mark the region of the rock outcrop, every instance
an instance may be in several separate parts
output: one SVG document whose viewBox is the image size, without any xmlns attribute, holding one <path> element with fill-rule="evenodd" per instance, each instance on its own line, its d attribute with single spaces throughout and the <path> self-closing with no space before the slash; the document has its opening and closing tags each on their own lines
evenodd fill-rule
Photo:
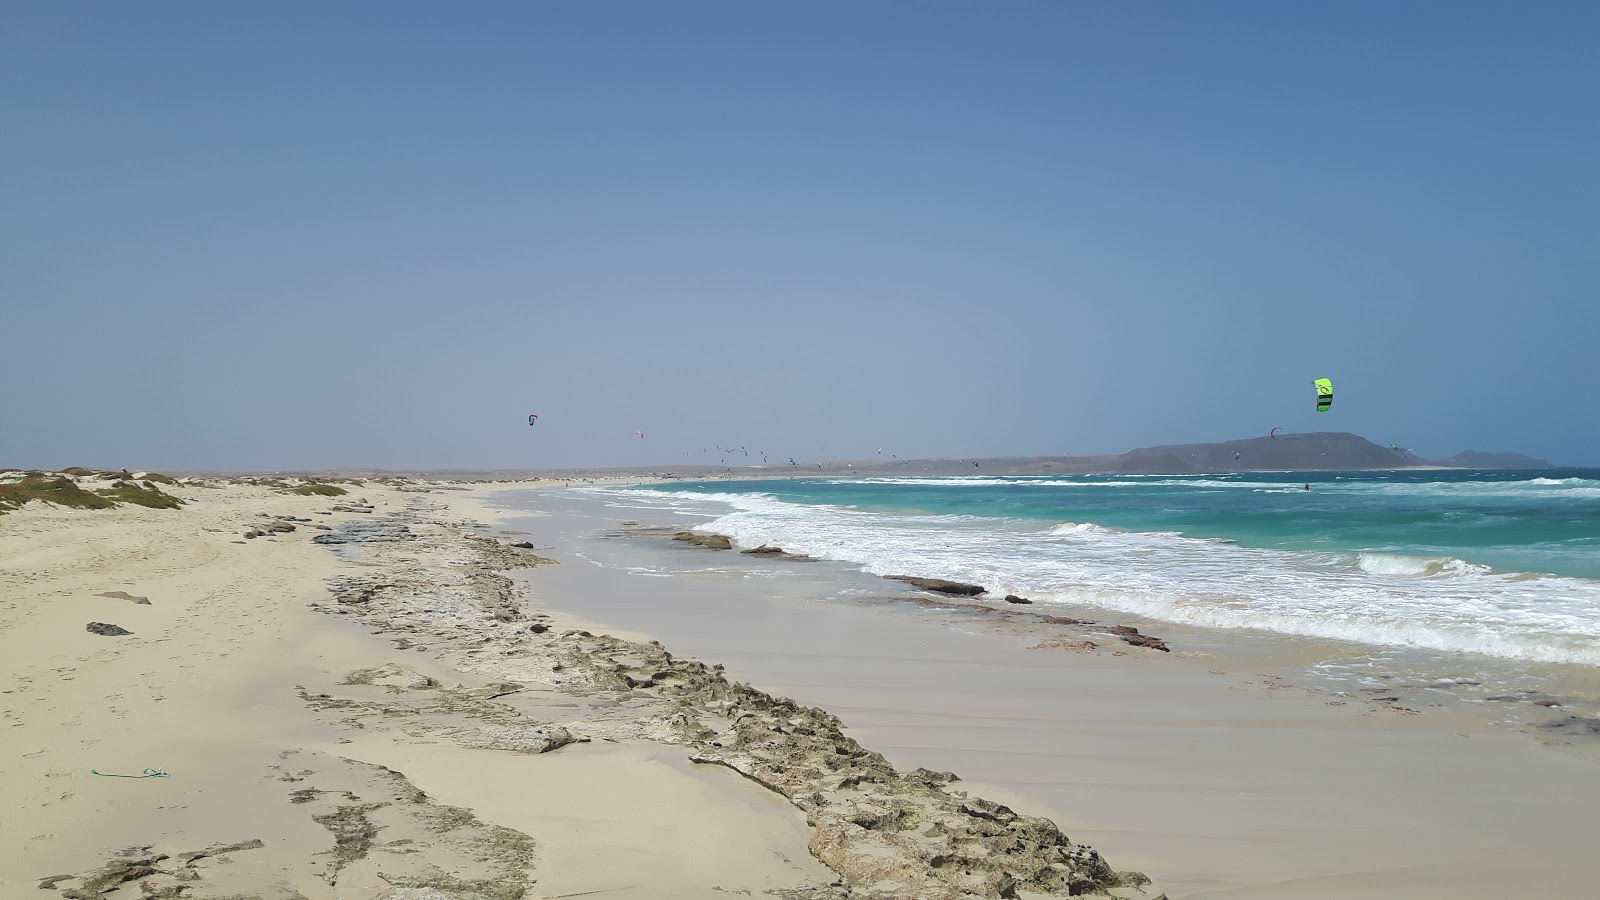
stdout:
<svg viewBox="0 0 1600 900">
<path fill-rule="evenodd" d="M 790 801 L 807 816 L 812 854 L 840 875 L 844 885 L 826 890 L 829 898 L 955 898 L 1124 893 L 1146 882 L 1142 875 L 1115 872 L 1092 848 L 1071 842 L 1055 825 L 951 788 L 956 776 L 919 769 L 905 773 L 846 735 L 838 717 L 728 680 L 721 666 L 676 657 L 658 643 L 637 643 L 581 630 L 548 628 L 548 617 L 520 606 L 515 585 L 496 570 L 529 566 L 536 557 L 489 539 L 443 533 L 415 515 L 385 515 L 370 524 L 390 526 L 391 542 L 374 544 L 363 559 L 371 570 L 329 582 L 336 601 L 326 611 L 351 616 L 396 637 L 398 647 L 431 649 L 462 671 L 479 673 L 485 687 L 453 690 L 399 669 L 353 673 L 351 691 L 388 688 L 402 692 L 363 702 L 320 693 L 304 695 L 309 704 L 369 728 L 394 727 L 414 716 L 434 723 L 432 733 L 471 746 L 525 753 L 584 752 L 573 744 L 592 739 L 642 739 L 682 746 L 693 763 L 726 767 Z M 495 698 L 526 690 L 558 690 L 574 700 L 572 715 L 559 721 L 535 721 Z M 399 571 L 381 565 L 384 555 L 413 559 L 428 545 L 456 560 L 448 567 Z M 907 577 L 907 583 L 967 595 L 983 592 L 982 586 Z"/>
<path fill-rule="evenodd" d="M 903 582 L 923 590 L 958 596 L 976 596 L 987 592 L 983 586 L 935 578 L 928 578 L 900 575 L 883 576 L 888 580 Z"/>
<path fill-rule="evenodd" d="M 689 531 L 681 531 L 673 535 L 674 540 L 681 541 L 715 550 L 724 550 L 733 548 L 731 539 L 723 535 L 715 534 L 707 534 Z"/>
</svg>

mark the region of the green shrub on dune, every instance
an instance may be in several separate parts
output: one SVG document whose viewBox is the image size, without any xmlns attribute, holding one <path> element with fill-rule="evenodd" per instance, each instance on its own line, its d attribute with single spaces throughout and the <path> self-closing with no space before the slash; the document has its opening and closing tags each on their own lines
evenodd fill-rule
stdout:
<svg viewBox="0 0 1600 900">
<path fill-rule="evenodd" d="M 19 508 L 32 499 L 60 506 L 87 509 L 101 509 L 114 507 L 118 504 L 113 500 L 94 492 L 83 490 L 68 477 L 36 474 L 27 476 L 18 482 L 0 485 L 0 513 Z"/>
<path fill-rule="evenodd" d="M 118 481 L 109 489 L 100 492 L 101 496 L 117 501 L 158 509 L 177 508 L 183 505 L 183 501 L 176 497 L 163 492 L 150 483 L 140 484 L 128 481 Z"/>
<path fill-rule="evenodd" d="M 289 488 L 287 492 L 300 495 L 313 496 L 339 496 L 348 493 L 345 489 L 332 485 L 317 483 L 312 483 Z"/>
</svg>

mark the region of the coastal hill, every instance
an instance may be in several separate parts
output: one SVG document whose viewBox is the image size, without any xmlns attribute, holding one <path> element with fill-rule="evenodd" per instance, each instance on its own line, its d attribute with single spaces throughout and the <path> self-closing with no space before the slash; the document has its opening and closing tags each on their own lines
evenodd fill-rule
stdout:
<svg viewBox="0 0 1600 900">
<path fill-rule="evenodd" d="M 1118 457 L 1116 471 L 1134 473 L 1169 473 L 1256 470 L 1339 471 L 1410 468 L 1431 464 L 1408 454 L 1403 450 L 1386 448 L 1355 434 L 1339 432 L 1290 433 L 1215 443 L 1158 446 L 1133 450 Z"/>
<path fill-rule="evenodd" d="M 1404 448 L 1382 446 L 1355 434 L 1341 432 L 1285 433 L 1280 435 L 1215 443 L 1159 446 L 1134 450 L 1117 457 L 1114 471 L 1133 473 L 1171 473 L 1263 470 L 1326 471 L 1384 470 L 1429 467 L 1503 469 L 1554 468 L 1550 462 L 1515 453 L 1492 454 L 1467 451 L 1443 460 L 1422 459 Z"/>
<path fill-rule="evenodd" d="M 1358 435 L 1341 432 L 1285 433 L 1222 442 L 1151 446 L 1124 453 L 995 457 L 894 458 L 881 456 L 863 460 L 802 460 L 798 465 L 682 464 L 625 467 L 409 470 L 346 468 L 316 472 L 280 472 L 274 474 L 371 479 L 402 477 L 467 481 L 520 480 L 530 478 L 580 479 L 591 478 L 665 478 L 690 480 L 723 476 L 915 476 L 1065 474 L 1178 474 L 1207 472 L 1278 471 L 1342 471 L 1432 468 L 1554 469 L 1551 463 L 1521 454 L 1466 451 L 1442 460 L 1424 459 L 1406 449 L 1378 445 Z M 189 475 L 236 475 L 241 473 L 185 472 Z"/>
<path fill-rule="evenodd" d="M 1550 462 L 1518 453 L 1492 453 L 1467 450 L 1443 460 L 1439 464 L 1454 467 L 1492 469 L 1534 469 L 1555 468 Z"/>
</svg>

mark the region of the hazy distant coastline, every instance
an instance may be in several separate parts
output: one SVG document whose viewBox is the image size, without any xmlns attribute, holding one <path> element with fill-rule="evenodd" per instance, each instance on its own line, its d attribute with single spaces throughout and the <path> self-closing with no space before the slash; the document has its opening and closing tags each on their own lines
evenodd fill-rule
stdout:
<svg viewBox="0 0 1600 900">
<path fill-rule="evenodd" d="M 1358 435 L 1341 432 L 1316 432 L 1241 439 L 1223 442 L 1151 446 L 1120 453 L 985 457 L 889 458 L 801 460 L 752 465 L 746 455 L 717 462 L 608 467 L 391 470 L 345 467 L 314 471 L 277 473 L 363 478 L 410 477 L 467 481 L 493 481 L 541 478 L 627 477 L 634 478 L 701 478 L 736 474 L 742 477 L 825 475 L 902 475 L 910 476 L 1074 474 L 1188 474 L 1201 472 L 1410 470 L 1437 468 L 1555 469 L 1556 464 L 1519 453 L 1486 453 L 1468 450 L 1444 459 L 1425 459 L 1404 448 L 1382 446 Z M 190 471 L 186 475 L 230 475 L 238 472 Z"/>
</svg>

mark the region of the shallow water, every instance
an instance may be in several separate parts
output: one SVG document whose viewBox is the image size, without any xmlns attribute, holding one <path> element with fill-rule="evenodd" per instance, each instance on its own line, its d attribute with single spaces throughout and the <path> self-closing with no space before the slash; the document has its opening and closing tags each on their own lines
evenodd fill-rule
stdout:
<svg viewBox="0 0 1600 900">
<path fill-rule="evenodd" d="M 993 598 L 1015 593 L 1035 601 L 1032 610 L 1131 624 L 1164 636 L 1177 632 L 1176 648 L 1264 658 L 1290 677 L 1357 697 L 1399 695 L 1413 705 L 1472 704 L 1493 721 L 1532 729 L 1567 716 L 1600 716 L 1600 581 L 1585 576 L 1498 568 L 1482 560 L 1538 557 L 1551 569 L 1587 570 L 1586 548 L 1600 536 L 1600 478 L 1476 472 L 1322 473 L 1307 498 L 1302 475 L 912 479 L 814 479 L 571 489 L 556 495 L 575 509 L 604 510 L 614 537 L 581 550 L 603 564 L 659 575 L 690 572 L 752 580 L 802 599 L 860 603 L 901 595 L 875 576 L 909 574 L 981 583 Z M 819 564 L 753 559 L 735 554 L 684 553 L 664 537 L 615 527 L 625 519 L 729 534 L 742 547 L 770 544 L 823 559 Z M 1407 525 L 1426 519 L 1430 524 L 1407 540 Z"/>
</svg>

